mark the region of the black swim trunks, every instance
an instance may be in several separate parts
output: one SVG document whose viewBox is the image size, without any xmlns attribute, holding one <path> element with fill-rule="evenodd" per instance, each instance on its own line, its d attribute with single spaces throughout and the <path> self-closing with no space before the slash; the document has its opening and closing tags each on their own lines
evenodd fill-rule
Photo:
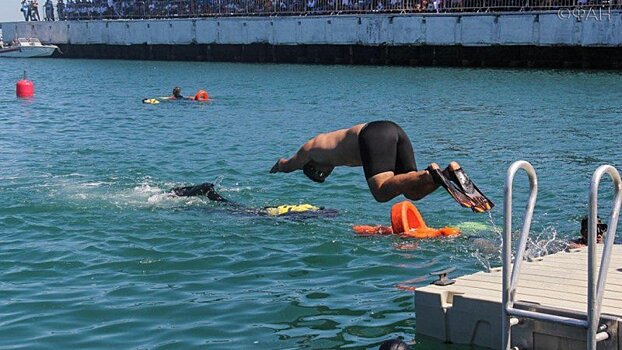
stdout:
<svg viewBox="0 0 622 350">
<path fill-rule="evenodd" d="M 408 137 L 402 129 L 396 123 L 389 121 L 375 121 L 369 123 L 361 129 L 358 139 L 359 143 L 360 153 L 366 179 L 368 179 L 380 173 L 391 171 L 395 174 L 402 174 L 417 170 L 412 145 Z"/>
</svg>

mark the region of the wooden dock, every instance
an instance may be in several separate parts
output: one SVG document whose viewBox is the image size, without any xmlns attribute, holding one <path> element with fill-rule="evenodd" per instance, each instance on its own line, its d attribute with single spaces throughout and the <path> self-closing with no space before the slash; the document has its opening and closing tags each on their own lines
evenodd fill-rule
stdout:
<svg viewBox="0 0 622 350">
<path fill-rule="evenodd" d="M 475 345 L 495 349 L 501 348 L 503 328 L 501 322 L 502 278 L 501 268 L 496 268 L 489 272 L 481 272 L 457 278 L 455 284 L 444 286 L 430 285 L 416 290 L 415 299 L 417 334 L 428 336 L 450 343 Z M 523 261 L 518 283 L 515 307 L 535 311 L 545 310 L 564 316 L 585 319 L 587 310 L 587 247 L 557 253 L 530 261 Z M 522 350 L 531 349 L 586 349 L 586 330 L 574 327 L 533 320 L 525 320 L 512 328 L 512 344 Z M 610 338 L 598 344 L 598 349 L 622 349 L 622 339 L 620 335 L 622 331 L 622 245 L 614 245 L 612 252 L 602 307 L 601 322 L 607 324 Z M 602 251 L 602 245 L 597 246 L 599 261 Z"/>
</svg>

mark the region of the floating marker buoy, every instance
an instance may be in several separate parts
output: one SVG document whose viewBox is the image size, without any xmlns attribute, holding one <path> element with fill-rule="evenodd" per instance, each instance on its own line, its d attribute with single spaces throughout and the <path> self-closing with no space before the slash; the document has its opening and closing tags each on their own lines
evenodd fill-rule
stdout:
<svg viewBox="0 0 622 350">
<path fill-rule="evenodd" d="M 404 201 L 394 205 L 391 210 L 391 220 L 392 228 L 394 233 L 400 234 L 417 238 L 431 238 L 441 236 L 454 236 L 460 233 L 459 229 L 452 227 L 444 227 L 440 229 L 436 229 L 428 227 L 425 222 L 420 213 L 413 203 L 409 201 Z"/>
<path fill-rule="evenodd" d="M 16 94 L 18 98 L 30 98 L 34 96 L 34 85 L 32 81 L 26 79 L 26 72 L 24 72 L 24 76 L 22 80 L 19 80 L 16 84 Z"/>
<path fill-rule="evenodd" d="M 403 201 L 392 206 L 391 211 L 391 223 L 394 233 L 403 233 L 415 229 L 423 228 L 427 227 L 426 223 L 417 209 L 410 201 Z"/>
<path fill-rule="evenodd" d="M 403 201 L 392 206 L 391 211 L 391 227 L 379 225 L 374 226 L 368 225 L 357 225 L 353 226 L 353 231 L 360 235 L 378 235 L 397 234 L 410 237 L 419 238 L 432 238 L 442 236 L 454 236 L 460 234 L 460 230 L 453 227 L 444 227 L 440 229 L 431 228 L 427 226 L 423 218 L 414 204 L 409 201 Z"/>
<path fill-rule="evenodd" d="M 209 96 L 207 92 L 204 90 L 199 90 L 195 96 L 195 100 L 198 101 L 207 101 L 209 100 Z"/>
<path fill-rule="evenodd" d="M 351 228 L 355 231 L 354 232 L 360 235 L 388 235 L 393 233 L 393 231 L 391 227 L 379 225 L 356 225 Z"/>
</svg>

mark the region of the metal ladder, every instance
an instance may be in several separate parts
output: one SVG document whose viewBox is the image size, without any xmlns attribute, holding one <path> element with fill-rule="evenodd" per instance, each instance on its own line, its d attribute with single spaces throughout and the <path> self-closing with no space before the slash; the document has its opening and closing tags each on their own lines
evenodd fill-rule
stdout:
<svg viewBox="0 0 622 350">
<path fill-rule="evenodd" d="M 537 196 L 537 177 L 533 166 L 526 161 L 515 161 L 508 169 L 505 183 L 503 243 L 502 250 L 503 276 L 502 299 L 502 323 L 503 331 L 501 348 L 507 350 L 520 350 L 511 346 L 511 328 L 520 322 L 520 318 L 526 318 L 555 323 L 587 329 L 587 350 L 596 350 L 597 342 L 609 339 L 609 334 L 599 324 L 601 316 L 601 307 L 612 249 L 616 231 L 622 198 L 622 181 L 617 170 L 612 165 L 602 165 L 594 172 L 591 182 L 589 193 L 588 232 L 588 272 L 587 319 L 562 316 L 550 313 L 518 309 L 514 307 L 516 291 L 520 269 L 523 260 Z M 598 188 L 602 177 L 606 172 L 613 180 L 615 194 L 608 226 L 608 230 L 598 273 L 598 280 L 596 280 L 596 244 Z M 512 187 L 515 174 L 520 169 L 526 170 L 530 184 L 530 193 L 525 213 L 524 220 L 516 255 L 513 266 L 511 268 L 512 244 Z"/>
</svg>

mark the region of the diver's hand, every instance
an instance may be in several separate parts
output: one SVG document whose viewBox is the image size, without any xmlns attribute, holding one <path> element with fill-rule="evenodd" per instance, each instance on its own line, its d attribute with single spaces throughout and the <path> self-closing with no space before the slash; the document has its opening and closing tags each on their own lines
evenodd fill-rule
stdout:
<svg viewBox="0 0 622 350">
<path fill-rule="evenodd" d="M 282 158 L 281 158 L 274 164 L 275 165 L 271 168 L 270 173 L 276 173 L 280 171 L 280 163 L 286 160 Z"/>
</svg>

